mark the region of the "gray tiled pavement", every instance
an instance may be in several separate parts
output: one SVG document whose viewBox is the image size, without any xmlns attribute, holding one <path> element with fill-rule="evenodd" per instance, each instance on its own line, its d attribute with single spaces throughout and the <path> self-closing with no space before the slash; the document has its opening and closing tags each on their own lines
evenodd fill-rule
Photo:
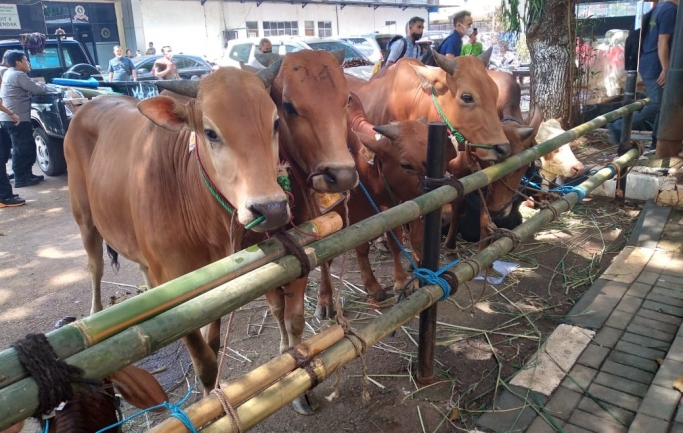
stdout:
<svg viewBox="0 0 683 433">
<path fill-rule="evenodd" d="M 683 433 L 683 404 L 680 393 L 671 386 L 676 379 L 683 377 L 683 254 L 674 255 L 655 250 L 634 281 L 629 283 L 600 279 L 591 287 L 568 315 L 565 322 L 598 332 L 550 398 L 540 395 L 538 411 L 531 410 L 527 405 L 523 417 L 518 417 L 519 412 L 490 412 L 483 415 L 477 423 L 480 430 L 500 433 L 514 431 L 533 433 L 557 432 Z M 668 216 L 667 211 L 649 203 L 643 213 L 629 244 L 637 248 L 654 248 Z M 520 403 L 519 397 L 506 395 L 507 391 L 499 396 L 499 400 Z M 528 389 L 516 387 L 517 394 L 524 395 Z M 656 224 L 648 223 L 647 218 L 652 218 Z M 659 233 L 652 227 L 658 227 Z"/>
</svg>

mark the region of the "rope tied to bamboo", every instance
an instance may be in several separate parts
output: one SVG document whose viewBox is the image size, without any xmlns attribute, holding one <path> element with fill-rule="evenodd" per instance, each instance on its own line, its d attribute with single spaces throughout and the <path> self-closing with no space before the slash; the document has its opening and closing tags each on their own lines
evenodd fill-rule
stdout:
<svg viewBox="0 0 683 433">
<path fill-rule="evenodd" d="M 242 426 L 239 418 L 234 407 L 228 401 L 227 397 L 219 387 L 212 389 L 211 394 L 216 396 L 220 403 L 232 426 L 233 432 L 239 433 L 243 432 Z"/>
<path fill-rule="evenodd" d="M 293 238 L 291 234 L 287 233 L 283 227 L 271 233 L 271 236 L 279 240 L 285 249 L 290 253 L 299 261 L 301 268 L 300 278 L 305 277 L 311 272 L 311 266 L 308 257 L 303 247 Z"/>
<path fill-rule="evenodd" d="M 493 232 L 491 236 L 493 241 L 506 237 L 510 239 L 513 243 L 513 251 L 521 244 L 522 240 L 514 231 L 508 229 L 502 228 L 496 228 Z"/>
<path fill-rule="evenodd" d="M 80 368 L 66 363 L 60 360 L 44 333 L 29 334 L 23 339 L 17 341 L 10 346 L 17 351 L 19 360 L 36 382 L 38 389 L 38 407 L 32 416 L 39 419 L 49 417 L 54 408 L 74 397 L 73 384 L 96 387 L 101 385 L 100 381 L 82 377 L 84 371 Z"/>
<path fill-rule="evenodd" d="M 443 186 L 450 186 L 456 189 L 458 195 L 458 199 L 463 199 L 465 195 L 465 190 L 464 186 L 460 180 L 456 178 L 442 178 L 438 179 L 424 176 L 423 183 L 426 186 L 434 189 Z"/>
</svg>

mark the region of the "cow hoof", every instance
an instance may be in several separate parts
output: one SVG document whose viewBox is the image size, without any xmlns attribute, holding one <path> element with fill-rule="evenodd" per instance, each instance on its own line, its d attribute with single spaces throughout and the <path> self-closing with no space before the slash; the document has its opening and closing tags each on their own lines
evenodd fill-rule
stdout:
<svg viewBox="0 0 683 433">
<path fill-rule="evenodd" d="M 380 303 L 386 300 L 387 296 L 385 292 L 381 289 L 374 293 L 369 293 L 368 296 L 370 299 L 378 303 Z"/>
<path fill-rule="evenodd" d="M 309 416 L 315 414 L 315 411 L 311 407 L 308 401 L 308 396 L 305 394 L 292 401 L 292 406 L 294 410 L 298 413 L 302 415 Z"/>
<path fill-rule="evenodd" d="M 336 312 L 331 305 L 323 305 L 317 304 L 315 312 L 315 317 L 320 320 L 325 320 L 332 319 L 336 316 Z"/>
</svg>

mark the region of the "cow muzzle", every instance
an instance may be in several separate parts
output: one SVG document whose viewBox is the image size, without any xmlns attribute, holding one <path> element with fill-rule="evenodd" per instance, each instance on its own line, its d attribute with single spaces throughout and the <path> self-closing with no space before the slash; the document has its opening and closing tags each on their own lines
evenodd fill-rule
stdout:
<svg viewBox="0 0 683 433">
<path fill-rule="evenodd" d="M 249 210 L 253 215 L 253 221 L 263 215 L 264 220 L 259 224 L 251 228 L 252 231 L 259 232 L 273 230 L 285 225 L 290 221 L 291 215 L 288 201 L 286 200 L 271 201 L 260 203 L 253 203 L 247 206 Z"/>
<path fill-rule="evenodd" d="M 350 167 L 327 167 L 319 169 L 312 173 L 308 179 L 308 184 L 314 189 L 321 192 L 344 192 L 352 189 L 356 187 L 358 183 L 358 174 L 354 166 Z"/>
<path fill-rule="evenodd" d="M 478 148 L 476 151 L 477 158 L 483 161 L 487 161 L 500 162 L 504 160 L 511 155 L 511 147 L 509 143 L 505 143 L 503 144 L 499 144 L 491 145 L 491 148 L 487 149 Z"/>
</svg>

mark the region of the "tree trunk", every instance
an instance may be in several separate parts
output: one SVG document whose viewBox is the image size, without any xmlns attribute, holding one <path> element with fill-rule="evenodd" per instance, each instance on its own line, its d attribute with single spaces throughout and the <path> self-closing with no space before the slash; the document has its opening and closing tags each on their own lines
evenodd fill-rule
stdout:
<svg viewBox="0 0 683 433">
<path fill-rule="evenodd" d="M 530 25 L 526 34 L 531 60 L 531 103 L 539 106 L 545 119 L 556 118 L 566 127 L 571 118 L 572 104 L 572 88 L 575 38 L 574 7 L 575 0 L 545 0 L 542 7 L 541 16 Z"/>
</svg>

